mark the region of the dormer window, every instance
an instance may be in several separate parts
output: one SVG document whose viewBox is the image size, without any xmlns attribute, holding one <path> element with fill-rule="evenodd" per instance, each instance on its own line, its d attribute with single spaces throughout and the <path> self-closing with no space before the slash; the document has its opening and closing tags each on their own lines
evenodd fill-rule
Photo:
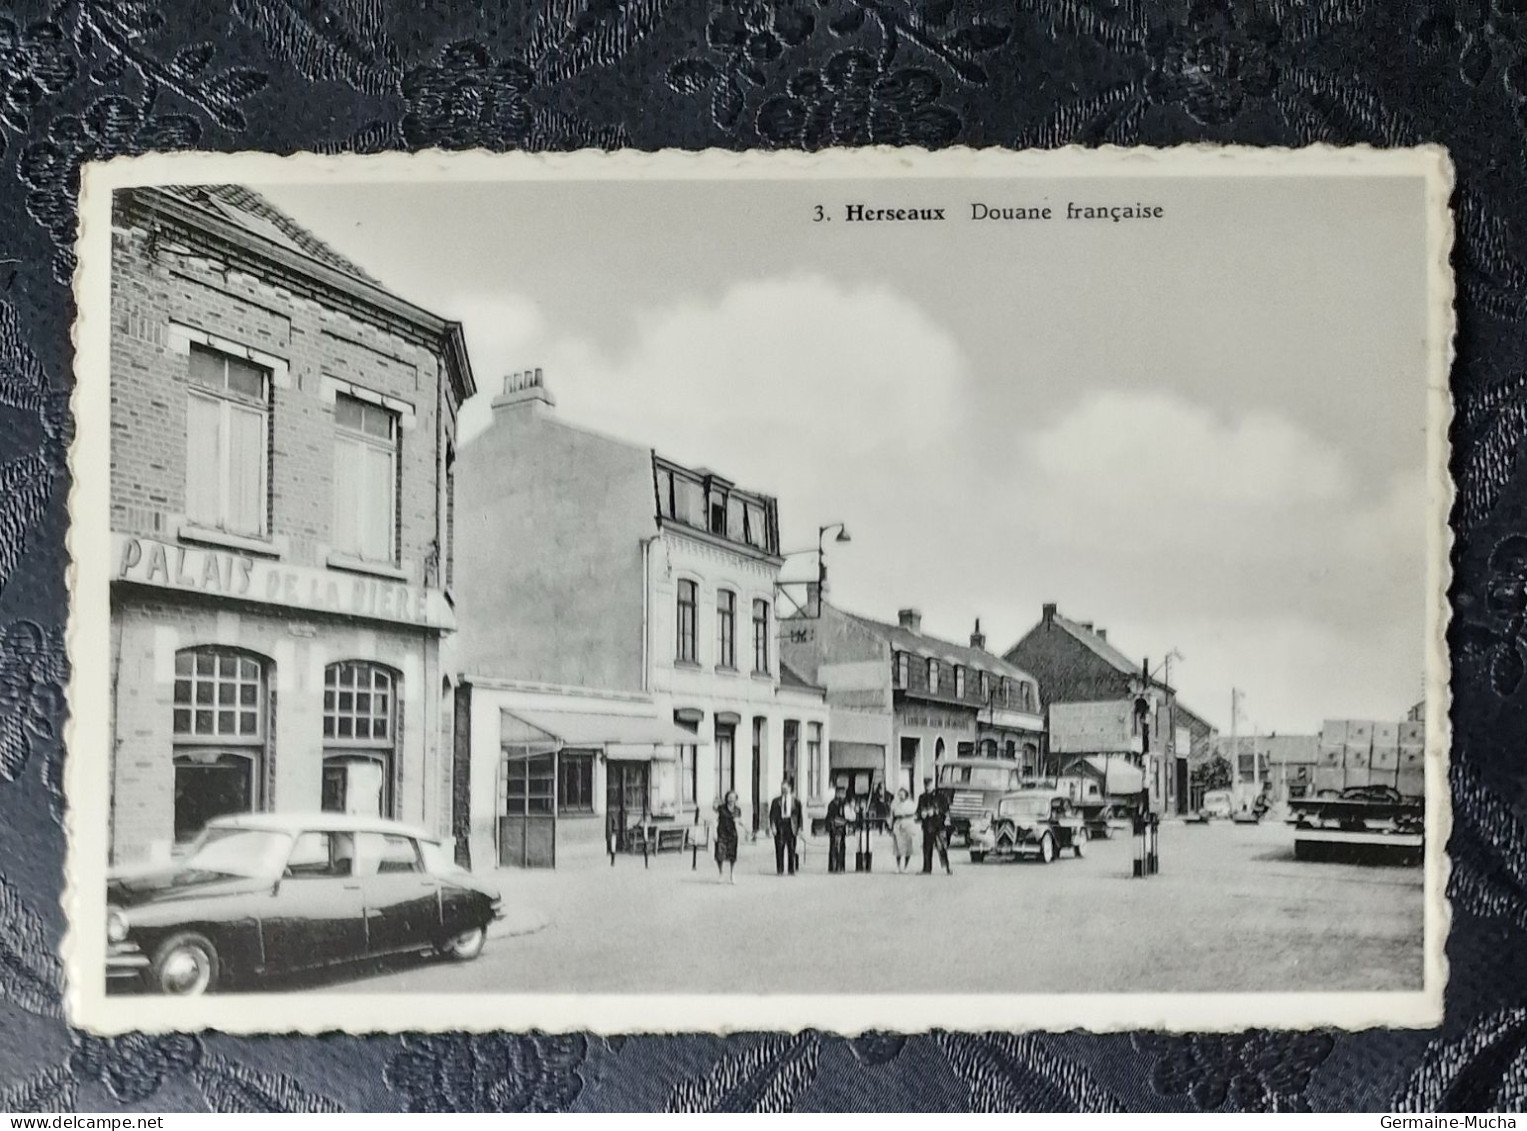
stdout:
<svg viewBox="0 0 1527 1131">
<path fill-rule="evenodd" d="M 955 686 L 954 693 L 957 698 L 964 699 L 966 690 L 966 671 L 964 667 L 957 665 L 954 670 Z"/>
<path fill-rule="evenodd" d="M 938 694 L 940 685 L 940 665 L 938 660 L 930 658 L 927 662 L 927 677 L 928 689 L 931 694 Z"/>
</svg>

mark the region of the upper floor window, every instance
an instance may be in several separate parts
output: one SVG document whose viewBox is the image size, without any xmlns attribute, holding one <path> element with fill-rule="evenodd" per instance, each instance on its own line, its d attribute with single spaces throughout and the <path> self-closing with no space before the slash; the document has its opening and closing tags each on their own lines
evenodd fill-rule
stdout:
<svg viewBox="0 0 1527 1131">
<path fill-rule="evenodd" d="M 752 617 L 754 652 L 754 673 L 765 674 L 770 672 L 769 659 L 769 641 L 770 626 L 769 605 L 767 601 L 762 599 L 754 599 L 752 609 Z"/>
<path fill-rule="evenodd" d="M 979 673 L 978 681 L 979 695 L 983 702 L 989 702 L 991 697 L 990 692 L 990 682 L 989 675 L 984 671 Z"/>
<path fill-rule="evenodd" d="M 929 693 L 936 694 L 940 691 L 940 665 L 938 660 L 930 658 L 927 662 L 927 680 Z"/>
<path fill-rule="evenodd" d="M 727 668 L 736 668 L 736 593 L 723 589 L 717 592 L 717 611 L 718 639 L 717 666 Z"/>
<path fill-rule="evenodd" d="M 692 663 L 697 661 L 697 650 L 696 627 L 698 586 L 694 580 L 680 579 L 677 586 L 677 611 L 676 660 Z"/>
<path fill-rule="evenodd" d="M 709 521 L 708 528 L 711 533 L 723 536 L 727 534 L 728 495 L 720 489 L 712 489 L 709 494 L 708 505 Z"/>
<path fill-rule="evenodd" d="M 339 553 L 370 562 L 393 563 L 396 557 L 398 415 L 381 406 L 340 392 L 335 401 L 334 549 Z"/>
<path fill-rule="evenodd" d="M 954 670 L 954 693 L 957 698 L 964 698 L 966 690 L 966 669 L 962 666 L 957 665 Z"/>
<path fill-rule="evenodd" d="M 909 657 L 904 651 L 896 654 L 894 661 L 894 683 L 897 688 L 905 689 L 908 685 L 909 675 Z"/>
<path fill-rule="evenodd" d="M 1020 709 L 1027 711 L 1036 711 L 1036 698 L 1034 684 L 1024 681 L 1019 684 L 1019 701 Z"/>
<path fill-rule="evenodd" d="M 190 385 L 187 410 L 186 517 L 190 522 L 236 534 L 263 537 L 267 532 L 267 485 L 270 370 L 248 361 L 193 342 L 190 347 Z"/>
</svg>

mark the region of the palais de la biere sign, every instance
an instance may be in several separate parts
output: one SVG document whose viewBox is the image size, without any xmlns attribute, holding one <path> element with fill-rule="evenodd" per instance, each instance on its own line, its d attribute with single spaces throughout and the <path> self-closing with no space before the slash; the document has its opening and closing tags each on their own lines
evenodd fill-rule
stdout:
<svg viewBox="0 0 1527 1131">
<path fill-rule="evenodd" d="M 239 552 L 170 544 L 143 537 L 113 533 L 112 546 L 115 580 L 229 599 L 281 606 L 327 614 L 438 628 L 453 628 L 453 617 L 441 591 L 358 573 L 285 564 Z"/>
</svg>

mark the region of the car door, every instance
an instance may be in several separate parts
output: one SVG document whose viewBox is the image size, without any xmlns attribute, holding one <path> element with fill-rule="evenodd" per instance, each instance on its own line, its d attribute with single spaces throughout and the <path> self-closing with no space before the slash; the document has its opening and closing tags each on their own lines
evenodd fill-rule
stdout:
<svg viewBox="0 0 1527 1131">
<path fill-rule="evenodd" d="M 365 906 L 367 929 L 367 953 L 377 955 L 424 947 L 438 942 L 442 935 L 438 879 L 426 871 L 417 843 L 413 838 L 398 834 L 358 833 L 356 837 L 357 864 Z"/>
<path fill-rule="evenodd" d="M 272 972 L 319 965 L 361 957 L 366 951 L 365 908 L 359 879 L 353 875 L 354 849 L 351 834 L 309 830 L 296 837 L 282 876 L 272 892 L 267 911 L 261 917 L 266 969 Z"/>
</svg>

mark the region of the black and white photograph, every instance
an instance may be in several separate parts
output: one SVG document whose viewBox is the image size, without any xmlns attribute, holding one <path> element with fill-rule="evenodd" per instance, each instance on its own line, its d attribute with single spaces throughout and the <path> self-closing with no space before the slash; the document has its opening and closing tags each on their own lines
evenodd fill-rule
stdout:
<svg viewBox="0 0 1527 1131">
<path fill-rule="evenodd" d="M 68 965 L 71 1019 L 89 1030 L 575 1029 L 616 1031 L 1430 1025 L 1441 1017 L 1447 831 L 1447 362 L 1452 334 L 1450 168 L 1441 150 L 1239 150 L 1173 150 L 361 156 L 174 155 L 89 166 L 81 200 L 71 546 Z"/>
</svg>

